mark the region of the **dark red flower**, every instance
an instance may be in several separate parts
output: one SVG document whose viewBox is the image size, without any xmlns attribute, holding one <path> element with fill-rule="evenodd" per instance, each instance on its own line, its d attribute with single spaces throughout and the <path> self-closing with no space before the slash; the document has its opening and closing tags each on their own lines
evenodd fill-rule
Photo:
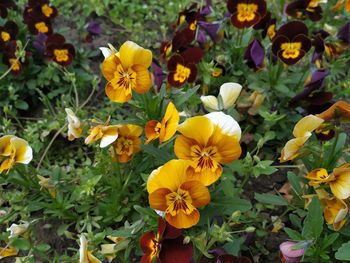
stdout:
<svg viewBox="0 0 350 263">
<path fill-rule="evenodd" d="M 273 54 L 283 61 L 285 63 L 289 65 L 295 64 L 297 62 L 310 50 L 311 46 L 311 41 L 308 37 L 308 29 L 305 24 L 299 21 L 292 21 L 280 27 L 276 34 L 275 38 L 273 39 L 272 50 Z"/>
<path fill-rule="evenodd" d="M 244 55 L 244 59 L 245 59 L 248 66 L 256 71 L 262 68 L 264 65 L 265 52 L 264 48 L 258 39 L 254 39 L 249 45 L 246 50 Z"/>
<path fill-rule="evenodd" d="M 226 70 L 224 66 L 224 65 L 221 64 L 216 61 L 214 61 L 214 66 L 212 72 L 212 77 L 217 78 L 221 76 L 224 76 L 226 74 Z"/>
<path fill-rule="evenodd" d="M 14 1 L 12 0 L 0 0 L 0 17 L 5 18 L 7 17 L 8 13 L 8 9 L 16 7 L 16 5 Z"/>
<path fill-rule="evenodd" d="M 3 54 L 3 63 L 9 66 L 10 69 L 11 67 L 11 73 L 14 75 L 19 75 L 21 72 L 22 68 L 22 64 L 20 60 L 16 57 L 17 45 L 16 41 L 14 40 L 12 41 L 11 41 L 4 47 Z"/>
<path fill-rule="evenodd" d="M 322 17 L 322 8 L 317 4 L 320 4 L 316 1 L 312 0 L 297 0 L 287 5 L 285 10 L 287 15 L 297 19 L 303 19 L 307 16 L 313 21 L 319 21 Z"/>
<path fill-rule="evenodd" d="M 46 41 L 46 50 L 45 54 L 57 63 L 63 66 L 68 66 L 72 61 L 75 56 L 75 49 L 73 45 L 65 42 L 65 39 L 62 35 L 58 34 L 54 34 L 50 36 L 49 36 Z"/>
<path fill-rule="evenodd" d="M 50 20 L 56 17 L 58 13 L 57 8 L 51 5 L 50 4 L 49 0 L 29 0 L 27 5 L 24 11 L 24 20 L 29 19 L 31 18 L 29 17 L 34 15 L 38 16 L 42 16 L 44 19 L 48 19 Z"/>
<path fill-rule="evenodd" d="M 257 30 L 261 30 L 262 28 L 262 37 L 265 38 L 267 34 L 271 41 L 275 37 L 276 33 L 276 20 L 275 18 L 271 18 L 271 13 L 268 11 L 264 17 L 256 24 L 252 27 Z"/>
<path fill-rule="evenodd" d="M 188 82 L 192 82 L 196 80 L 197 71 L 196 64 L 200 61 L 203 56 L 203 50 L 199 48 L 189 48 L 183 52 L 178 54 L 173 55 L 167 63 L 167 67 L 169 72 L 168 77 L 168 81 L 171 85 L 175 87 L 179 87 Z"/>
<path fill-rule="evenodd" d="M 52 34 L 52 28 L 51 21 L 40 16 L 36 17 L 37 16 L 31 16 L 31 19 L 28 19 L 27 22 L 28 29 L 31 33 L 36 35 L 36 34 L 40 33 L 48 35 Z"/>
<path fill-rule="evenodd" d="M 163 218 L 159 218 L 158 225 L 158 229 L 157 233 L 152 232 L 148 232 L 143 235 L 140 239 L 140 244 L 141 248 L 144 253 L 141 259 L 140 263 L 151 263 L 155 261 L 155 259 L 157 263 L 172 263 L 174 262 L 189 263 L 192 257 L 193 253 L 193 248 L 191 243 L 184 244 L 184 237 L 181 235 L 182 231 L 169 225 Z"/>
<path fill-rule="evenodd" d="M 266 4 L 265 0 L 227 0 L 227 6 L 229 11 L 231 15 L 231 22 L 235 27 L 239 28 L 243 28 L 250 27 L 256 24 L 265 16 L 267 11 Z"/>
<path fill-rule="evenodd" d="M 16 23 L 12 21 L 7 21 L 4 26 L 0 26 L 0 50 L 2 50 L 4 48 L 5 44 L 9 42 L 10 41 L 15 40 L 18 33 L 18 27 Z"/>
</svg>

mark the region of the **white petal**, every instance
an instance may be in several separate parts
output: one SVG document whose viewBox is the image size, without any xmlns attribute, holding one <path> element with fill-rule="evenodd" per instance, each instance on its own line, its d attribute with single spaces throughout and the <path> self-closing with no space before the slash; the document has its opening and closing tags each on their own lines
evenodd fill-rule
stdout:
<svg viewBox="0 0 350 263">
<path fill-rule="evenodd" d="M 219 107 L 217 98 L 211 95 L 207 96 L 201 96 L 200 98 L 204 106 L 207 108 L 215 110 L 219 110 Z"/>
<path fill-rule="evenodd" d="M 221 97 L 223 101 L 224 107 L 226 109 L 230 108 L 236 101 L 242 89 L 242 87 L 240 84 L 231 82 L 229 82 L 222 85 L 221 85 L 219 94 Z"/>
<path fill-rule="evenodd" d="M 72 110 L 68 108 L 65 108 L 66 114 L 67 112 L 67 117 L 68 123 L 74 127 L 75 128 L 79 128 L 81 124 L 79 119 L 78 118 Z"/>
<path fill-rule="evenodd" d="M 231 135 L 235 136 L 238 141 L 240 140 L 241 136 L 241 129 L 237 121 L 236 121 L 229 115 L 225 114 L 222 112 L 211 112 L 213 113 L 206 114 L 205 117 L 209 118 L 212 122 L 220 127 L 225 134 Z"/>
<path fill-rule="evenodd" d="M 113 142 L 117 140 L 118 136 L 118 134 L 114 134 L 116 135 L 104 135 L 101 139 L 100 143 L 100 147 L 103 148 L 113 143 Z"/>
<path fill-rule="evenodd" d="M 80 237 L 80 247 L 79 252 L 80 254 L 79 263 L 86 263 L 88 262 L 87 255 L 87 241 L 83 233 Z"/>
<path fill-rule="evenodd" d="M 105 47 L 101 47 L 98 49 L 100 49 L 105 59 L 109 57 L 111 54 L 112 56 L 112 53 L 110 49 Z"/>
</svg>

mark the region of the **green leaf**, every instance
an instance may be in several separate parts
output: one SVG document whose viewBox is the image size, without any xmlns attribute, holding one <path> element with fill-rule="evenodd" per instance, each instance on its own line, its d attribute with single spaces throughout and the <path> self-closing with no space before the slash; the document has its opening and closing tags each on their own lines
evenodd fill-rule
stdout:
<svg viewBox="0 0 350 263">
<path fill-rule="evenodd" d="M 287 176 L 288 178 L 288 180 L 291 184 L 292 188 L 296 193 L 299 196 L 303 195 L 302 194 L 302 188 L 300 183 L 301 179 L 301 178 L 297 176 L 292 172 L 288 172 Z"/>
<path fill-rule="evenodd" d="M 23 238 L 18 238 L 14 240 L 11 243 L 12 246 L 20 250 L 28 250 L 30 248 L 30 244 L 29 241 Z"/>
<path fill-rule="evenodd" d="M 326 249 L 328 247 L 334 243 L 339 236 L 339 233 L 333 233 L 329 235 L 324 238 L 322 244 L 322 250 Z"/>
<path fill-rule="evenodd" d="M 187 101 L 191 97 L 195 94 L 200 87 L 200 85 L 198 85 L 194 87 L 189 89 L 184 93 L 180 95 L 177 96 L 175 100 L 175 104 L 179 107 Z"/>
<path fill-rule="evenodd" d="M 27 104 L 28 103 L 22 100 L 18 100 L 16 101 L 15 102 L 15 106 L 17 109 L 26 110 L 29 108 L 29 105 Z"/>
<path fill-rule="evenodd" d="M 317 239 L 321 234 L 322 233 L 324 220 L 322 210 L 320 205 L 320 201 L 315 197 L 314 197 L 308 208 L 308 213 L 304 221 L 304 226 L 302 232 L 303 237 L 306 239 Z"/>
<path fill-rule="evenodd" d="M 350 261 L 350 241 L 348 242 L 343 244 L 338 250 L 335 254 L 335 258 L 339 260 Z"/>
<path fill-rule="evenodd" d="M 157 159 L 159 161 L 163 163 L 164 163 L 172 159 L 172 157 L 167 151 L 157 148 L 150 144 L 145 145 L 147 144 L 141 146 L 141 147 L 143 151 L 151 155 Z"/>
<path fill-rule="evenodd" d="M 266 204 L 282 206 L 287 206 L 288 204 L 287 199 L 286 201 L 283 197 L 271 194 L 260 194 L 256 193 L 255 196 L 255 198 L 258 202 Z"/>
<path fill-rule="evenodd" d="M 284 230 L 290 238 L 290 239 L 295 240 L 304 240 L 303 236 L 297 231 L 294 230 L 287 227 L 285 227 Z"/>
</svg>

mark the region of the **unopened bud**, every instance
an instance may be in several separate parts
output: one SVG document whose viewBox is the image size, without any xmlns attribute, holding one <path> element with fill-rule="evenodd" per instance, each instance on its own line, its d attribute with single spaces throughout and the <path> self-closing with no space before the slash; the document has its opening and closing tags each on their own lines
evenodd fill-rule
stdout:
<svg viewBox="0 0 350 263">
<path fill-rule="evenodd" d="M 250 226 L 252 227 L 247 227 L 245 230 L 246 233 L 250 233 L 255 232 L 255 229 L 257 228 Z"/>
<path fill-rule="evenodd" d="M 191 239 L 190 236 L 185 236 L 185 238 L 183 240 L 183 244 L 185 245 L 189 243 L 190 243 Z"/>
</svg>

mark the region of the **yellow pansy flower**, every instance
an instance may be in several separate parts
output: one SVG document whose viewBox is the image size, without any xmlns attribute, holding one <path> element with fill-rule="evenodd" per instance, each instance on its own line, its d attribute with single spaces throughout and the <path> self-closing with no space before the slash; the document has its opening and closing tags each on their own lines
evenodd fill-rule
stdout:
<svg viewBox="0 0 350 263">
<path fill-rule="evenodd" d="M 348 207 L 346 203 L 342 200 L 335 197 L 331 197 L 331 198 L 327 197 L 329 198 L 321 199 L 321 203 L 323 207 L 323 209 L 324 217 L 327 223 L 333 225 L 334 230 L 337 231 L 341 229 L 346 222 L 346 218 L 348 214 Z"/>
<path fill-rule="evenodd" d="M 85 144 L 91 144 L 95 142 L 100 140 L 100 147 L 103 148 L 111 144 L 117 140 L 118 136 L 118 131 L 119 125 L 113 125 L 109 126 L 110 118 L 108 118 L 108 120 L 104 123 L 99 124 L 90 128 L 89 132 L 89 136 L 85 139 Z"/>
<path fill-rule="evenodd" d="M 314 115 L 309 115 L 298 121 L 294 128 L 293 133 L 295 138 L 288 141 L 282 150 L 281 155 L 279 159 L 281 163 L 291 160 L 295 159 L 296 157 L 300 155 L 300 150 L 308 139 L 311 137 L 313 131 L 319 127 L 324 121 L 324 120 Z"/>
<path fill-rule="evenodd" d="M 28 164 L 32 159 L 32 148 L 29 146 L 28 142 L 23 139 L 17 137 L 13 135 L 6 135 L 0 138 L 0 173 L 3 173 L 4 171 L 8 172 L 13 166 L 16 163 Z"/>
<path fill-rule="evenodd" d="M 226 164 L 238 159 L 241 154 L 241 148 L 239 142 L 241 135 L 241 130 L 237 122 L 232 117 L 221 112 L 215 112 L 202 116 L 198 116 L 189 118 L 183 123 L 179 125 L 178 130 L 181 134 L 176 138 L 174 146 L 174 152 L 179 159 L 191 160 L 189 171 L 191 179 L 200 181 L 207 186 L 218 180 L 222 173 L 222 168 L 221 164 Z"/>
<path fill-rule="evenodd" d="M 141 141 L 140 137 L 142 133 L 142 127 L 136 125 L 130 124 L 125 125 L 120 125 L 118 129 L 119 136 L 117 140 L 114 142 L 112 150 L 112 160 L 117 162 L 124 163 L 129 162 L 135 154 L 141 150 Z"/>
<path fill-rule="evenodd" d="M 131 41 L 126 41 L 120 48 L 118 53 L 111 45 L 109 49 L 103 47 L 102 51 L 105 58 L 101 66 L 102 73 L 108 82 L 105 88 L 106 93 L 109 99 L 115 102 L 123 103 L 129 101 L 132 97 L 132 91 L 142 94 L 148 91 L 152 84 L 151 75 L 148 69 L 152 62 L 152 51 L 143 48 Z"/>
<path fill-rule="evenodd" d="M 176 132 L 178 124 L 180 117 L 178 112 L 176 108 L 172 102 L 170 102 L 167 107 L 165 114 L 161 122 L 154 120 L 147 122 L 145 129 L 145 133 L 147 138 L 146 143 L 147 144 L 151 141 L 156 139 L 159 138 L 159 143 L 161 144 L 166 141 L 170 139 Z"/>
<path fill-rule="evenodd" d="M 186 160 L 171 160 L 163 165 L 163 166 L 152 172 L 147 182 L 147 190 L 149 194 L 149 201 L 151 208 L 165 212 L 165 220 L 171 225 L 177 228 L 189 228 L 198 223 L 200 216 L 200 214 L 197 208 L 207 205 L 210 201 L 210 194 L 207 188 L 199 181 L 192 180 L 188 175 L 188 169 L 191 162 Z"/>
</svg>

